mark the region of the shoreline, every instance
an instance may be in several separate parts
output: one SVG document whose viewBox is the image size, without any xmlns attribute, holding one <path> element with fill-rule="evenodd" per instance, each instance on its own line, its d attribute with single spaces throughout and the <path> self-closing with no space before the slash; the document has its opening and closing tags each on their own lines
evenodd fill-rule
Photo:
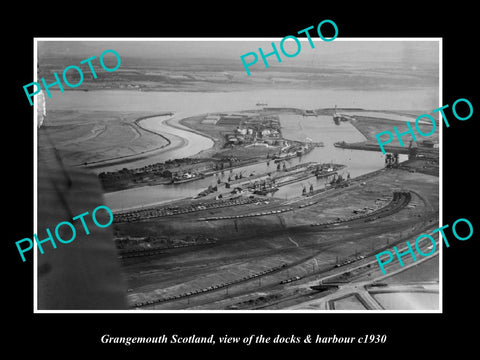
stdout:
<svg viewBox="0 0 480 360">
<path fill-rule="evenodd" d="M 188 140 L 175 134 L 163 135 L 164 133 L 154 129 L 140 125 L 141 121 L 159 116 L 172 115 L 168 118 L 162 120 L 162 124 L 171 128 L 189 132 L 210 140 L 213 142 L 211 147 L 202 150 L 190 156 L 179 156 L 174 159 L 184 159 L 199 160 L 211 157 L 222 150 L 225 142 L 214 132 L 208 131 L 208 128 L 202 131 L 201 123 L 201 119 L 205 114 L 201 113 L 197 114 L 189 113 L 173 113 L 169 112 L 158 115 L 145 116 L 135 120 L 134 123 L 145 131 L 158 135 L 167 140 L 169 143 L 155 150 L 149 150 L 150 153 L 154 151 L 173 151 L 188 145 Z M 374 146 L 369 144 L 369 134 L 360 129 L 354 121 L 350 122 L 363 136 L 366 140 L 353 144 L 335 144 L 336 147 L 340 147 L 351 148 L 361 150 L 371 150 L 380 151 Z M 303 109 L 288 107 L 264 107 L 266 108 L 251 110 L 242 110 L 241 112 L 263 111 L 272 112 L 288 112 L 301 113 Z M 166 182 L 163 180 L 153 180 L 136 184 L 130 184 L 129 188 L 136 188 L 144 186 L 160 185 Z M 333 108 L 316 109 L 317 114 L 330 115 L 336 110 Z M 356 108 L 349 108 L 344 107 L 338 108 L 344 111 L 353 110 L 359 112 L 372 112 L 372 110 Z M 165 164 L 165 161 L 155 161 L 153 158 L 149 165 Z M 392 122 L 384 119 L 371 118 L 372 122 L 383 121 Z M 250 163 L 262 162 L 264 160 L 259 158 L 255 160 L 251 159 Z M 120 157 L 117 164 L 125 163 Z M 112 188 L 109 192 L 119 191 L 122 187 L 117 190 Z M 399 114 L 398 110 L 390 112 L 393 114 Z M 382 113 L 386 114 L 390 111 L 383 110 Z M 131 171 L 136 169 L 130 166 Z M 148 155 L 143 157 L 148 159 Z"/>
<path fill-rule="evenodd" d="M 152 133 L 161 137 L 168 142 L 167 143 L 159 147 L 142 151 L 135 154 L 128 155 L 124 155 L 107 159 L 93 161 L 75 165 L 85 167 L 89 169 L 93 169 L 99 167 L 118 164 L 126 164 L 133 161 L 148 157 L 149 156 L 144 154 L 149 154 L 153 152 L 160 151 L 165 148 L 171 145 L 171 140 L 159 133 L 150 130 L 139 125 L 139 122 L 146 119 L 155 117 L 164 116 L 171 114 L 173 117 L 173 113 L 166 113 L 164 114 L 159 114 L 146 116 L 139 118 L 134 121 L 134 124 L 143 130 Z M 130 161 L 125 161 L 125 159 L 130 159 Z"/>
<path fill-rule="evenodd" d="M 192 197 L 182 197 L 184 196 L 174 199 L 170 199 L 152 203 L 149 202 L 135 205 L 116 210 L 115 212 L 130 211 L 145 209 L 161 206 L 165 206 L 166 204 L 179 205 L 187 201 L 192 201 Z M 201 117 L 202 116 L 198 115 L 197 116 L 183 117 L 179 120 L 178 116 L 176 119 L 170 118 L 164 121 L 170 126 L 175 127 L 175 123 L 177 122 L 186 127 L 189 127 L 185 124 L 188 119 L 192 121 L 200 121 Z M 375 170 L 361 175 L 352 177 L 352 180 L 358 182 L 375 176 L 376 174 L 384 171 L 383 167 L 382 169 Z M 358 144 L 359 145 L 358 150 L 374 150 L 379 153 L 381 152 L 377 145 L 371 144 L 367 145 L 368 141 L 368 136 L 366 136 L 367 140 Z M 162 185 L 160 181 L 154 181 L 152 182 L 133 185 L 119 191 L 149 186 Z M 214 145 L 211 149 L 204 150 L 192 157 L 192 159 L 206 152 L 211 152 L 220 142 L 214 140 Z M 265 161 L 265 159 L 251 159 L 249 163 L 257 163 Z M 218 170 L 216 171 L 212 171 L 209 175 L 223 171 L 224 170 Z M 112 191 L 108 191 L 108 193 L 114 193 L 119 190 L 114 190 Z M 192 130 L 192 132 L 199 132 L 198 128 Z M 339 147 L 338 144 L 334 144 L 335 147 Z M 245 166 L 247 164 L 242 163 L 241 166 Z M 209 134 L 211 139 L 215 138 Z M 404 148 L 401 150 L 407 150 L 408 154 L 408 149 Z M 182 127 L 181 130 L 185 130 Z M 347 146 L 351 144 L 347 144 Z"/>
<path fill-rule="evenodd" d="M 162 153 L 188 147 L 190 140 L 180 135 L 191 133 L 208 140 L 212 143 L 209 148 L 205 148 L 191 155 L 183 156 L 181 150 L 173 160 L 178 160 L 182 168 L 189 165 L 194 166 L 198 161 L 203 162 L 210 160 L 215 161 L 213 156 L 221 152 L 223 143 L 219 133 L 209 131 L 207 126 L 206 131 L 202 131 L 201 122 L 205 114 L 163 112 L 165 113 L 145 116 L 136 119 L 132 122 L 144 131 L 154 134 L 163 139 L 168 143 L 156 148 L 144 151 L 136 154 L 109 159 L 107 164 L 127 164 L 145 158 L 143 168 L 149 168 L 153 166 L 152 170 L 146 170 L 146 180 L 139 178 L 136 174 L 141 170 L 143 166 L 129 167 L 130 174 L 135 177 L 134 181 L 128 179 L 129 184 L 108 185 L 105 191 L 109 193 L 148 186 L 166 185 L 165 175 L 158 179 L 156 167 L 161 170 L 163 164 L 167 164 L 166 160 L 161 158 Z M 370 133 L 357 125 L 356 121 L 349 121 L 362 134 L 365 140 L 357 143 L 346 143 L 338 142 L 333 145 L 336 147 L 360 150 L 381 152 L 377 145 L 371 143 Z M 301 108 L 267 108 L 255 110 L 258 111 L 269 111 L 301 113 Z M 383 122 L 390 123 L 394 120 L 370 118 L 372 126 Z M 250 164 L 259 163 L 265 161 L 258 153 L 256 157 L 246 161 Z M 165 117 L 145 127 L 142 121 L 157 117 Z M 408 154 L 408 149 L 392 147 L 387 149 L 392 151 L 396 150 L 400 153 Z M 106 160 L 101 160 L 91 167 L 100 168 L 106 166 Z M 315 111 L 324 115 L 331 112 L 332 108 L 324 108 Z M 182 131 L 178 134 L 165 132 L 170 128 Z M 152 156 L 150 163 L 148 157 L 155 153 L 160 153 L 160 158 L 156 159 Z M 354 108 L 358 112 L 371 112 L 372 110 Z M 170 166 L 165 165 L 163 171 L 172 170 Z M 220 171 L 208 171 L 210 175 Z M 251 112 L 254 110 L 244 110 L 241 112 Z M 241 161 L 241 166 L 246 166 L 245 162 Z M 119 173 L 116 169 L 112 174 Z M 391 113 L 399 114 L 397 110 Z M 381 111 L 385 114 L 389 111 Z M 346 111 L 347 108 L 340 108 Z"/>
<path fill-rule="evenodd" d="M 143 121 L 157 117 L 170 116 L 168 118 L 161 120 L 161 123 L 175 129 L 196 134 L 212 140 L 213 144 L 211 148 L 202 150 L 199 152 L 189 157 L 194 158 L 200 156 L 200 154 L 214 150 L 218 150 L 218 140 L 210 136 L 189 128 L 182 124 L 185 128 L 177 126 L 174 122 L 179 114 L 169 112 L 159 114 L 144 116 L 133 121 L 134 124 L 142 130 L 160 137 L 166 141 L 167 143 L 161 146 L 139 152 L 135 154 L 126 155 L 74 165 L 85 167 L 89 169 L 100 169 L 107 166 L 120 165 L 118 166 L 125 165 L 140 160 L 147 159 L 153 155 L 160 155 L 165 152 L 180 149 L 188 146 L 189 140 L 183 137 L 167 132 L 159 132 L 140 124 Z M 158 163 L 159 161 L 152 162 L 152 164 Z M 184 118 L 177 121 L 181 122 Z"/>
<path fill-rule="evenodd" d="M 157 117 L 160 115 L 155 116 L 146 117 L 139 119 L 135 120 L 135 123 L 141 128 L 146 131 L 157 135 L 167 140 L 168 144 L 164 145 L 159 149 L 163 149 L 166 151 L 174 150 L 188 145 L 188 139 L 183 138 L 179 136 L 169 133 L 167 134 L 172 137 L 169 138 L 161 133 L 146 127 L 142 126 L 139 124 L 141 121 Z M 170 113 L 171 115 L 170 117 L 161 121 L 161 123 L 166 123 L 168 126 L 175 127 L 167 123 L 175 117 L 175 113 Z"/>
</svg>

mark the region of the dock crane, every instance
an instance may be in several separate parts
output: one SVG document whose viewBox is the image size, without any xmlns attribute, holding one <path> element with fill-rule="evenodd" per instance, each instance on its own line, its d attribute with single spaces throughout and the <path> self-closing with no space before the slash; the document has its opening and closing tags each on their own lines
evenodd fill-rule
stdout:
<svg viewBox="0 0 480 360">
<path fill-rule="evenodd" d="M 301 184 L 302 188 L 302 195 L 306 195 L 306 187 L 303 183 Z"/>
<path fill-rule="evenodd" d="M 312 194 L 314 189 L 313 188 L 313 184 L 309 182 L 310 188 L 309 186 L 309 190 L 310 194 Z"/>
</svg>

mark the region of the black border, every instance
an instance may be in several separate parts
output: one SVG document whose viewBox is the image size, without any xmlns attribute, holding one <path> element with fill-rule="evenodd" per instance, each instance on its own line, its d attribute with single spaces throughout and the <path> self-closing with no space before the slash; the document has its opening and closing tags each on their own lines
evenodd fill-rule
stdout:
<svg viewBox="0 0 480 360">
<path fill-rule="evenodd" d="M 264 350 L 295 354 L 299 351 L 311 350 L 320 357 L 326 352 L 334 354 L 344 350 L 366 350 L 371 353 L 392 350 L 400 351 L 408 356 L 418 347 L 431 355 L 434 349 L 460 345 L 464 351 L 474 343 L 475 323 L 471 331 L 468 326 L 475 313 L 476 301 L 475 261 L 478 253 L 478 215 L 472 205 L 476 181 L 475 130 L 478 114 L 478 90 L 474 85 L 474 76 L 478 76 L 475 37 L 476 29 L 475 6 L 458 3 L 420 10 L 417 5 L 403 2 L 381 4 L 377 7 L 364 3 L 352 8 L 347 2 L 328 10 L 323 3 L 313 6 L 305 3 L 277 3 L 262 9 L 254 3 L 203 4 L 193 5 L 185 3 L 178 9 L 150 4 L 128 4 L 128 9 L 117 3 L 104 10 L 96 4 L 84 4 L 59 15 L 53 7 L 24 12 L 18 27 L 3 29 L 9 56 L 3 56 L 4 70 L 7 75 L 7 84 L 4 88 L 4 159 L 7 164 L 3 182 L 10 190 L 4 192 L 4 205 L 7 210 L 4 228 L 6 232 L 2 252 L 8 268 L 4 273 L 4 311 L 8 317 L 6 345 L 18 351 L 29 342 L 37 354 L 87 354 L 91 351 L 120 352 L 145 351 L 159 355 L 162 350 L 190 351 L 198 355 L 205 350 L 248 351 Z M 449 249 L 444 248 L 444 314 L 161 314 L 33 314 L 33 298 L 32 259 L 23 264 L 19 259 L 14 242 L 33 233 L 33 126 L 33 110 L 26 101 L 22 86 L 33 80 L 33 37 L 249 37 L 283 37 L 324 20 L 331 19 L 338 25 L 339 37 L 443 37 L 443 104 L 452 104 L 457 98 L 467 98 L 473 103 L 474 115 L 467 121 L 452 121 L 449 129 L 444 127 L 443 172 L 443 223 L 452 224 L 457 218 L 468 218 L 474 225 L 474 235 L 468 242 L 452 241 Z M 383 345 L 320 346 L 306 345 L 209 346 L 105 345 L 100 343 L 100 337 L 106 333 L 116 336 L 154 336 L 177 333 L 181 334 L 246 336 L 261 333 L 266 336 L 317 333 L 327 336 L 361 336 L 365 334 L 386 334 L 389 340 Z"/>
</svg>

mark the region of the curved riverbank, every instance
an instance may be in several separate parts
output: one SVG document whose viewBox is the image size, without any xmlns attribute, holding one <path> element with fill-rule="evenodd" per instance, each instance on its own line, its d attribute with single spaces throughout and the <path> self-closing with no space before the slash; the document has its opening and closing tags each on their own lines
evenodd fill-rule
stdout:
<svg viewBox="0 0 480 360">
<path fill-rule="evenodd" d="M 161 134 L 152 131 L 139 125 L 140 121 L 150 118 L 155 118 L 161 116 L 169 116 L 171 117 L 175 114 L 171 113 L 161 114 L 145 116 L 137 119 L 134 122 L 134 124 L 143 130 L 154 134 L 163 138 L 167 143 L 157 147 L 139 152 L 134 154 L 118 156 L 105 159 L 88 162 L 78 165 L 81 166 L 85 166 L 90 169 L 103 168 L 106 166 L 111 166 L 130 163 L 138 160 L 147 158 L 152 154 L 165 148 L 171 145 L 171 140 Z"/>
<path fill-rule="evenodd" d="M 191 129 L 181 124 L 182 119 L 193 115 L 194 114 L 182 113 L 178 113 L 166 119 L 159 121 L 154 117 L 142 119 L 142 128 L 146 128 L 151 132 L 168 137 L 171 143 L 168 148 L 164 149 L 161 155 L 164 161 L 175 159 L 187 158 L 209 149 L 215 144 L 212 138 Z M 158 159 L 154 159 L 158 162 L 163 160 Z"/>
<path fill-rule="evenodd" d="M 82 164 L 98 173 L 106 171 L 115 171 L 119 170 L 127 165 L 130 167 L 140 167 L 173 159 L 190 157 L 204 151 L 210 150 L 214 145 L 214 140 L 180 124 L 179 114 L 169 113 L 145 116 L 138 118 L 133 123 L 142 130 L 161 137 L 162 141 L 167 143 L 160 146 L 133 154 L 120 156 L 115 157 Z"/>
</svg>

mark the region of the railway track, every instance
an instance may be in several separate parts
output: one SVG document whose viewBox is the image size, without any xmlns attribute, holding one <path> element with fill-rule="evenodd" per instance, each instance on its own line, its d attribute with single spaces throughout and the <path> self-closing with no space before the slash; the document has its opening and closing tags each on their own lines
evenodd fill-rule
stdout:
<svg viewBox="0 0 480 360">
<path fill-rule="evenodd" d="M 114 214 L 114 223 L 118 223 L 139 221 L 152 218 L 172 216 L 197 212 L 205 210 L 215 209 L 227 207 L 243 205 L 258 202 L 263 200 L 256 198 L 242 198 L 238 197 L 238 198 L 226 200 L 221 202 L 215 201 L 217 202 L 202 203 L 196 204 L 186 207 L 155 207 L 135 210 Z"/>
<path fill-rule="evenodd" d="M 283 264 L 258 273 L 252 274 L 239 279 L 233 280 L 229 282 L 212 285 L 208 287 L 194 290 L 180 294 L 143 301 L 139 301 L 132 305 L 132 308 L 138 308 L 154 306 L 158 304 L 176 301 L 191 297 L 213 292 L 229 287 L 256 280 L 269 275 L 295 267 L 311 260 L 319 255 L 323 252 L 330 246 L 335 246 L 335 240 L 330 244 L 324 243 L 321 250 L 317 250 L 313 254 L 288 264 Z M 314 229 L 331 227 L 331 225 L 336 224 L 361 221 L 368 222 L 394 214 L 407 206 L 411 200 L 411 194 L 408 190 L 401 192 L 394 192 L 392 199 L 387 205 L 370 213 L 350 217 L 319 224 L 302 225 L 298 230 L 302 229 L 311 231 Z M 150 256 L 160 254 L 167 249 L 153 249 L 141 252 L 138 256 Z"/>
<path fill-rule="evenodd" d="M 321 226 L 325 227 L 331 225 L 339 224 L 358 220 L 362 220 L 366 222 L 376 221 L 377 219 L 391 215 L 401 210 L 407 206 L 411 200 L 411 192 L 394 192 L 393 197 L 390 203 L 386 205 L 386 206 L 369 213 L 349 217 L 322 223 L 311 224 L 311 226 Z"/>
<path fill-rule="evenodd" d="M 277 273 L 288 271 L 295 267 L 305 264 L 323 253 L 330 248 L 336 246 L 337 240 L 332 240 L 322 244 L 321 249 L 315 251 L 310 255 L 287 264 L 285 263 L 257 273 L 247 275 L 241 278 L 199 289 L 193 290 L 179 294 L 142 301 L 138 301 L 130 306 L 132 308 L 140 308 L 153 306 L 187 299 L 222 290 L 246 283 L 250 283 Z M 352 271 L 351 266 L 361 268 L 376 262 L 373 252 L 366 257 L 357 257 L 354 261 L 348 262 L 347 266 L 332 266 L 324 269 L 315 271 L 300 278 L 300 282 L 308 281 L 313 277 L 330 274 L 333 270 L 336 274 L 327 277 L 336 277 L 343 273 Z M 280 283 L 277 279 L 266 281 L 262 288 L 256 288 L 256 291 L 270 289 L 277 287 Z M 250 293 L 251 289 L 244 290 L 239 289 L 231 291 L 231 295 L 227 295 L 225 298 L 235 297 Z M 421 232 L 430 227 L 432 224 L 426 224 L 415 231 Z M 389 246 L 404 241 L 404 238 L 397 241 L 388 245 Z M 345 241 L 349 241 L 348 237 Z"/>
<path fill-rule="evenodd" d="M 122 250 L 120 250 L 118 258 L 123 259 L 138 257 L 144 257 L 157 255 L 162 254 L 169 254 L 171 250 L 183 249 L 191 247 L 196 247 L 212 245 L 216 243 L 216 241 L 207 241 L 202 243 L 186 244 L 176 245 L 168 247 L 159 247 L 147 249 Z"/>
</svg>

